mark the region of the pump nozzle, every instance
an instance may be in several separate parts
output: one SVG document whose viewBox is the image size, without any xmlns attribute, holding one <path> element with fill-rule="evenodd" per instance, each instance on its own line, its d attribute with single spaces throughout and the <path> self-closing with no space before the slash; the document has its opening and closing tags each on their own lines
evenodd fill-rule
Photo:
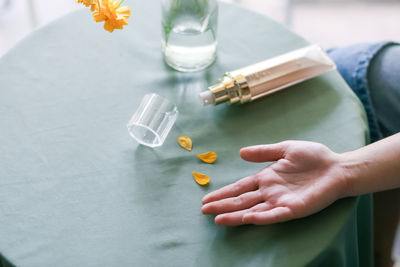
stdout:
<svg viewBox="0 0 400 267">
<path fill-rule="evenodd" d="M 206 91 L 201 92 L 199 95 L 202 101 L 204 106 L 210 105 L 215 103 L 215 100 L 211 91 L 210 90 L 206 90 Z"/>
</svg>

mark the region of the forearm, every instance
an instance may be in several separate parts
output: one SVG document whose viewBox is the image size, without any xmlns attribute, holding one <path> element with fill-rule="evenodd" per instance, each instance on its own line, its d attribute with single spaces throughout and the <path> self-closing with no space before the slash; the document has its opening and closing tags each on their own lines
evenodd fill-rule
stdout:
<svg viewBox="0 0 400 267">
<path fill-rule="evenodd" d="M 381 191 L 400 187 L 400 133 L 394 135 L 354 151 L 344 153 L 340 155 L 340 164 L 343 169 L 346 182 L 346 188 L 344 193 L 344 197 L 348 196 L 352 196 Z"/>
</svg>

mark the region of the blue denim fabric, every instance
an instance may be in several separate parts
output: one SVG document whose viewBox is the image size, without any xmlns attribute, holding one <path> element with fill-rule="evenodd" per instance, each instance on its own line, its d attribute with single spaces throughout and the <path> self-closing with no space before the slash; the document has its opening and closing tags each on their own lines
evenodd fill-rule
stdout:
<svg viewBox="0 0 400 267">
<path fill-rule="evenodd" d="M 400 45 L 389 45 L 380 51 L 373 59 L 368 70 L 368 81 L 372 103 L 375 109 L 378 122 L 383 135 L 385 137 L 392 135 L 396 133 L 400 132 Z"/>
<path fill-rule="evenodd" d="M 368 69 L 372 60 L 380 51 L 389 46 L 396 43 L 390 42 L 381 42 L 372 44 L 366 43 L 358 44 L 341 48 L 334 48 L 327 51 L 329 55 L 337 65 L 338 70 L 344 79 L 359 98 L 363 104 L 367 115 L 370 133 L 370 142 L 374 142 L 382 138 L 383 136 L 381 129 L 378 122 L 376 111 L 374 107 L 368 81 Z"/>
</svg>

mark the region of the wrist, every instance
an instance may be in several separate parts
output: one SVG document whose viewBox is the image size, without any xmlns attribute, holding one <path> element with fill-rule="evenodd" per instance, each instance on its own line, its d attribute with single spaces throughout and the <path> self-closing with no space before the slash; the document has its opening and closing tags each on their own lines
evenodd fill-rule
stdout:
<svg viewBox="0 0 400 267">
<path fill-rule="evenodd" d="M 400 170 L 400 133 L 384 139 L 356 150 L 337 155 L 337 160 L 344 186 L 343 193 L 343 197 L 360 195 L 370 193 L 392 189 L 400 186 L 399 172 Z"/>
<path fill-rule="evenodd" d="M 368 164 L 359 159 L 353 152 L 347 152 L 345 153 L 339 154 L 339 161 L 338 159 L 339 166 L 340 170 L 341 168 L 342 177 L 344 185 L 343 193 L 342 197 L 356 196 L 362 193 L 357 185 L 359 180 L 362 175 L 363 171 L 367 166 Z"/>
</svg>

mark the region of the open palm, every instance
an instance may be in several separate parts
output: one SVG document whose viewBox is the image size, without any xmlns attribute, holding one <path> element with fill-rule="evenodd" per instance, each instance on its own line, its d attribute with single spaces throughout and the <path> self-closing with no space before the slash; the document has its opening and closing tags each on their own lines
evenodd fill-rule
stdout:
<svg viewBox="0 0 400 267">
<path fill-rule="evenodd" d="M 306 216 L 321 210 L 342 196 L 343 191 L 346 185 L 338 154 L 333 152 L 323 145 L 317 143 L 301 141 L 286 141 L 277 144 L 253 146 L 241 149 L 240 154 L 244 160 L 255 162 L 277 161 L 255 174 L 228 185 L 205 196 L 202 201 L 203 205 L 202 210 L 203 214 L 216 214 L 215 222 L 220 225 L 263 224 L 269 224 Z"/>
</svg>

